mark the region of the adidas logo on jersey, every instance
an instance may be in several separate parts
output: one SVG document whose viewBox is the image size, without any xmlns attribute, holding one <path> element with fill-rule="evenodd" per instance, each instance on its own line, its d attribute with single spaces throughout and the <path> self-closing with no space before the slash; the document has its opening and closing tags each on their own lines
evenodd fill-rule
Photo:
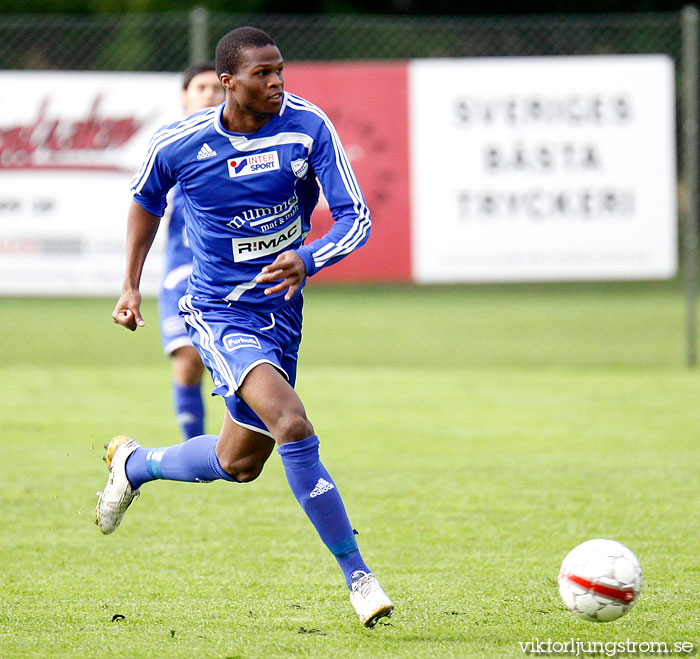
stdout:
<svg viewBox="0 0 700 659">
<path fill-rule="evenodd" d="M 310 498 L 314 498 L 323 494 L 335 488 L 334 484 L 331 483 L 320 477 L 318 481 L 313 489 L 310 494 Z"/>
<path fill-rule="evenodd" d="M 197 155 L 197 160 L 201 160 L 212 157 L 217 155 L 215 151 L 205 142 L 200 149 Z"/>
</svg>

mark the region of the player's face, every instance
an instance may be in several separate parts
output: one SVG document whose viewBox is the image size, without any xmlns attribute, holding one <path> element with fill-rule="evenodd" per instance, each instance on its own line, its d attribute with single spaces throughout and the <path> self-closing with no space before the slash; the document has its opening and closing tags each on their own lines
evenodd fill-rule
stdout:
<svg viewBox="0 0 700 659">
<path fill-rule="evenodd" d="M 222 75 L 222 82 L 230 91 L 233 101 L 239 110 L 246 114 L 261 117 L 270 117 L 278 113 L 282 103 L 284 82 L 283 77 L 284 63 L 278 47 L 270 45 L 263 47 L 246 49 L 242 52 L 240 64 L 236 73 L 228 77 L 228 84 L 225 78 L 226 74 Z"/>
<path fill-rule="evenodd" d="M 223 102 L 225 97 L 224 90 L 218 77 L 214 70 L 202 72 L 192 78 L 187 88 L 182 94 L 182 100 L 183 106 L 187 115 Z"/>
</svg>

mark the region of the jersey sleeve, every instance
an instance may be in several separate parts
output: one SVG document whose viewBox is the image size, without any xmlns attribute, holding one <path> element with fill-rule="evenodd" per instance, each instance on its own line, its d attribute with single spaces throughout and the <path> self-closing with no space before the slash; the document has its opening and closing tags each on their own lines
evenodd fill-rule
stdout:
<svg viewBox="0 0 700 659">
<path fill-rule="evenodd" d="M 334 127 L 328 118 L 319 113 L 322 119 L 318 126 L 309 160 L 314 172 L 318 178 L 330 208 L 334 222 L 329 232 L 322 237 L 296 250 L 304 262 L 307 276 L 311 276 L 324 267 L 335 263 L 363 245 L 369 237 L 371 226 L 370 213 L 349 161 Z"/>
<path fill-rule="evenodd" d="M 131 190 L 134 200 L 145 210 L 155 216 L 163 216 L 167 203 L 166 197 L 169 191 L 176 183 L 175 177 L 168 166 L 166 156 L 167 152 L 164 148 L 163 141 L 162 129 L 153 136 L 149 145 L 146 157 L 131 182 Z"/>
</svg>

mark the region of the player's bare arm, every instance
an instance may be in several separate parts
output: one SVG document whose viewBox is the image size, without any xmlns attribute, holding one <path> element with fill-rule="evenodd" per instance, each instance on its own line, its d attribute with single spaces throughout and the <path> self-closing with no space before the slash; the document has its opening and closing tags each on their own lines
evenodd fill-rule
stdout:
<svg viewBox="0 0 700 659">
<path fill-rule="evenodd" d="M 265 289 L 265 295 L 272 295 L 287 290 L 285 296 L 285 300 L 289 301 L 300 287 L 303 282 L 306 272 L 304 263 L 300 256 L 293 250 L 289 250 L 279 254 L 273 263 L 264 267 L 257 279 L 259 283 L 272 282 L 279 281 L 275 285 Z"/>
<path fill-rule="evenodd" d="M 127 225 L 126 254 L 126 263 L 125 276 L 121 295 L 112 314 L 113 321 L 133 331 L 145 324 L 140 312 L 141 295 L 139 290 L 141 277 L 145 261 L 158 229 L 160 218 L 149 213 L 133 200 L 128 212 Z"/>
</svg>

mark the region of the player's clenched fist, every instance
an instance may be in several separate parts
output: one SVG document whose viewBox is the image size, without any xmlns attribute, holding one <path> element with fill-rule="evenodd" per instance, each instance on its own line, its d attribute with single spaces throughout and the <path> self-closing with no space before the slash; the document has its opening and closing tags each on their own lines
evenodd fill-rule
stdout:
<svg viewBox="0 0 700 659">
<path fill-rule="evenodd" d="M 123 294 L 118 301 L 112 314 L 113 321 L 133 331 L 138 327 L 143 327 L 145 323 L 140 313 L 141 294 L 137 291 L 131 291 Z"/>
</svg>

